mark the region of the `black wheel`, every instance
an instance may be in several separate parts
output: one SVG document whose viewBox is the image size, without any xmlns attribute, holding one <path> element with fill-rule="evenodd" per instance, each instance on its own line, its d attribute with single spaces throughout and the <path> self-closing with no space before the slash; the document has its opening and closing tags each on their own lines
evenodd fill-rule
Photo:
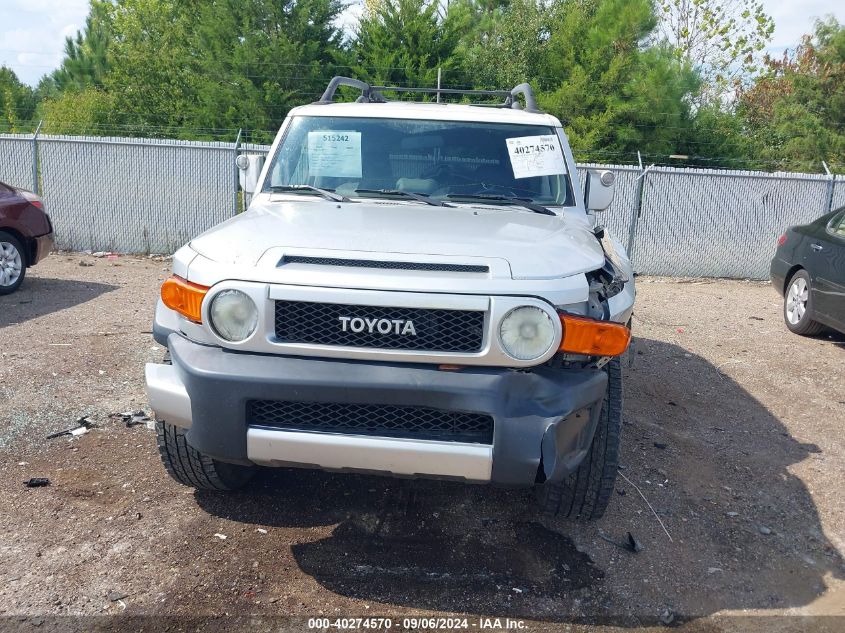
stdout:
<svg viewBox="0 0 845 633">
<path fill-rule="evenodd" d="M 824 326 L 813 319 L 813 306 L 810 276 L 806 270 L 800 269 L 788 281 L 784 295 L 784 320 L 789 330 L 797 334 L 808 336 L 816 335 L 824 330 Z"/>
<path fill-rule="evenodd" d="M 179 483 L 199 489 L 225 491 L 235 490 L 244 486 L 251 479 L 255 472 L 255 467 L 231 464 L 220 462 L 198 451 L 188 444 L 183 429 L 163 421 L 156 421 L 157 443 L 160 456 L 167 472 Z"/>
<path fill-rule="evenodd" d="M 18 289 L 23 282 L 28 264 L 27 260 L 26 251 L 22 243 L 15 236 L 0 230 L 0 295 L 10 294 Z"/>
<path fill-rule="evenodd" d="M 579 467 L 560 483 L 545 483 L 538 490 L 538 497 L 541 508 L 547 514 L 581 520 L 599 519 L 603 516 L 613 492 L 617 474 L 621 434 L 623 397 L 621 360 L 615 357 L 605 367 L 608 377 L 608 385 L 591 448 Z"/>
</svg>

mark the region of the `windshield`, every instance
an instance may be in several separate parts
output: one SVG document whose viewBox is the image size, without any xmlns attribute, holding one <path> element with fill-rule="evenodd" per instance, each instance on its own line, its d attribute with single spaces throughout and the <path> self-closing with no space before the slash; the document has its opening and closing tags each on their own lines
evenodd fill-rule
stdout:
<svg viewBox="0 0 845 633">
<path fill-rule="evenodd" d="M 529 199 L 540 204 L 571 206 L 574 200 L 559 137 L 554 128 L 547 126 L 377 118 L 313 117 L 294 117 L 272 161 L 263 191 L 282 191 L 304 185 L 316 187 L 350 197 L 377 197 L 385 192 L 407 192 L 460 203 L 463 196 L 486 196 L 491 204 L 502 203 L 506 197 Z"/>
</svg>

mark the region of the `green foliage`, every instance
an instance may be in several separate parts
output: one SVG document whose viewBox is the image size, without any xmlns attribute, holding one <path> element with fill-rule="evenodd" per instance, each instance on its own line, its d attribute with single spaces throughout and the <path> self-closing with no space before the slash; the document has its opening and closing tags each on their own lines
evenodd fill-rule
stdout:
<svg viewBox="0 0 845 633">
<path fill-rule="evenodd" d="M 738 112 L 746 123 L 753 147 L 753 154 L 766 164 L 771 164 L 783 169 L 818 171 L 822 160 L 826 161 L 832 170 L 845 170 L 845 27 L 831 18 L 816 23 L 814 36 L 806 36 L 803 42 L 795 51 L 787 52 L 781 60 L 770 59 L 766 61 L 766 71 L 754 85 L 740 93 Z"/>
<path fill-rule="evenodd" d="M 774 21 L 764 10 L 761 0 L 659 0 L 659 8 L 661 15 L 661 34 L 679 60 L 686 62 L 698 70 L 704 79 L 711 96 L 718 96 L 735 80 L 756 71 L 759 53 L 764 50 L 774 31 Z"/>
<path fill-rule="evenodd" d="M 36 106 L 36 99 L 32 89 L 21 82 L 13 71 L 5 66 L 0 66 L 0 132 L 20 132 L 29 131 Z"/>
<path fill-rule="evenodd" d="M 765 165 L 755 163 L 751 158 L 754 154 L 754 147 L 747 133 L 742 119 L 736 115 L 733 109 L 728 109 L 717 104 L 713 103 L 699 107 L 692 122 L 691 138 L 686 145 L 679 147 L 681 153 L 689 156 L 689 164 L 730 169 L 768 169 Z"/>
<path fill-rule="evenodd" d="M 381 85 L 435 86 L 437 81 L 437 69 L 441 68 L 446 72 L 458 69 L 458 60 L 453 54 L 467 25 L 466 16 L 459 5 L 442 20 L 438 12 L 439 3 L 429 0 L 382 0 L 365 14 L 360 23 L 352 47 L 355 74 L 360 78 Z"/>
<path fill-rule="evenodd" d="M 533 0 L 513 0 L 508 4 L 489 7 L 479 3 L 465 3 L 459 6 L 471 16 L 469 22 L 477 25 L 476 30 L 460 43 L 458 51 L 467 76 L 472 78 L 475 85 L 493 89 L 514 86 L 527 80 L 542 75 L 543 63 L 552 22 L 550 11 L 543 5 Z"/>
<path fill-rule="evenodd" d="M 241 127 L 265 131 L 277 128 L 289 108 L 309 100 L 325 85 L 323 66 L 334 62 L 342 48 L 341 33 L 333 24 L 342 8 L 339 0 L 223 0 L 199 3 L 186 0 L 94 0 L 86 29 L 68 42 L 63 66 L 40 88 L 43 96 L 52 98 L 54 114 L 59 106 L 74 101 L 68 95 L 74 92 L 86 93 L 79 100 L 92 108 L 97 100 L 87 88 L 101 88 L 112 109 L 105 121 L 97 119 L 98 132 L 129 135 L 156 135 L 210 138 L 227 129 L 231 137 Z M 266 133 L 254 140 L 268 140 Z"/>
<path fill-rule="evenodd" d="M 144 134 L 146 129 L 171 133 L 189 122 L 186 111 L 196 102 L 193 87 L 197 81 L 194 70 L 190 66 L 189 36 L 193 33 L 193 25 L 185 6 L 177 0 L 120 0 L 113 10 L 112 21 L 115 36 L 109 46 L 109 71 L 104 80 L 105 91 L 113 95 L 117 122 L 128 127 L 126 134 Z"/>
<path fill-rule="evenodd" d="M 101 89 L 91 87 L 78 90 L 68 91 L 44 100 L 41 105 L 41 115 L 43 119 L 42 132 L 49 134 L 86 135 L 101 135 L 111 133 L 113 120 L 114 97 Z"/>
<path fill-rule="evenodd" d="M 187 118 L 200 128 L 249 128 L 270 131 L 278 127 L 290 107 L 314 100 L 326 85 L 324 66 L 334 62 L 341 47 L 341 32 L 332 25 L 342 9 L 339 0 L 300 0 L 296 2 L 224 0 L 202 5 L 197 11 L 196 21 L 188 40 L 194 99 L 185 112 Z"/>
<path fill-rule="evenodd" d="M 545 57 L 546 90 L 540 95 L 543 107 L 560 118 L 567 129 L 574 151 L 587 160 L 611 161 L 620 158 L 629 162 L 637 150 L 662 157 L 677 153 L 690 134 L 691 126 L 690 97 L 697 88 L 697 77 L 689 68 L 674 58 L 668 50 L 658 47 L 644 48 L 640 45 L 656 26 L 656 20 L 649 0 L 605 0 L 601 1 L 561 2 L 552 6 L 553 20 Z"/>
<path fill-rule="evenodd" d="M 109 43 L 112 36 L 111 15 L 111 4 L 102 0 L 92 0 L 90 10 L 84 29 L 73 38 L 67 36 L 64 49 L 65 57 L 61 65 L 50 77 L 51 86 L 42 88 L 42 90 L 63 92 L 70 90 L 81 90 L 92 87 L 101 88 L 108 69 L 107 55 Z"/>
</svg>

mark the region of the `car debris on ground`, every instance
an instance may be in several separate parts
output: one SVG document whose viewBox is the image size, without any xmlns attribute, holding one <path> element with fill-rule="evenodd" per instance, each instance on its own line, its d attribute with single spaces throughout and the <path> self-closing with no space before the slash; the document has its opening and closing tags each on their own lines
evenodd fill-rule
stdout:
<svg viewBox="0 0 845 633">
<path fill-rule="evenodd" d="M 634 553 L 640 553 L 644 548 L 640 541 L 636 539 L 630 531 L 627 532 L 625 541 L 621 542 L 617 541 L 600 531 L 598 532 L 599 537 L 608 542 L 622 549 Z"/>
<path fill-rule="evenodd" d="M 97 425 L 86 416 L 83 416 L 77 420 L 75 426 L 48 435 L 45 439 L 54 439 L 63 436 L 71 436 L 73 437 L 85 434 L 92 428 L 97 428 Z"/>
<path fill-rule="evenodd" d="M 120 418 L 127 428 L 143 424 L 149 427 L 151 427 L 153 420 L 142 410 L 133 412 L 133 411 L 124 412 L 111 415 L 112 418 Z"/>
<path fill-rule="evenodd" d="M 29 488 L 42 487 L 51 485 L 50 479 L 46 478 L 40 478 L 34 477 L 24 482 L 24 485 Z"/>
</svg>

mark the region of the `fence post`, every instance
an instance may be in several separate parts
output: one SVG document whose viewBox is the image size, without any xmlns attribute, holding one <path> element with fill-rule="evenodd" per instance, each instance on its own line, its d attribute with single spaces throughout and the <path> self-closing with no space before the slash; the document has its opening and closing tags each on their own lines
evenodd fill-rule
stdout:
<svg viewBox="0 0 845 633">
<path fill-rule="evenodd" d="M 39 122 L 32 138 L 32 175 L 33 193 L 39 194 L 38 169 L 38 163 L 37 140 L 43 122 L 43 118 Z"/>
<path fill-rule="evenodd" d="M 644 169 L 643 168 L 640 152 L 638 150 L 638 160 L 641 173 L 637 178 L 637 185 L 635 193 L 634 207 L 631 220 L 627 248 L 627 254 L 629 259 L 633 264 L 633 253 L 637 230 L 638 221 L 641 214 L 644 189 L 645 178 L 649 170 L 653 168 L 654 164 Z"/>
<path fill-rule="evenodd" d="M 237 164 L 238 153 L 241 141 L 242 129 L 239 129 L 233 150 L 234 159 L 232 163 L 234 171 L 234 183 L 233 206 L 233 216 L 237 215 L 238 211 L 239 175 L 239 170 Z"/>
<path fill-rule="evenodd" d="M 822 161 L 822 164 L 828 177 L 827 196 L 825 207 L 826 207 L 825 214 L 832 211 L 835 184 L 836 180 L 836 175 L 831 173 L 825 161 Z"/>
</svg>

